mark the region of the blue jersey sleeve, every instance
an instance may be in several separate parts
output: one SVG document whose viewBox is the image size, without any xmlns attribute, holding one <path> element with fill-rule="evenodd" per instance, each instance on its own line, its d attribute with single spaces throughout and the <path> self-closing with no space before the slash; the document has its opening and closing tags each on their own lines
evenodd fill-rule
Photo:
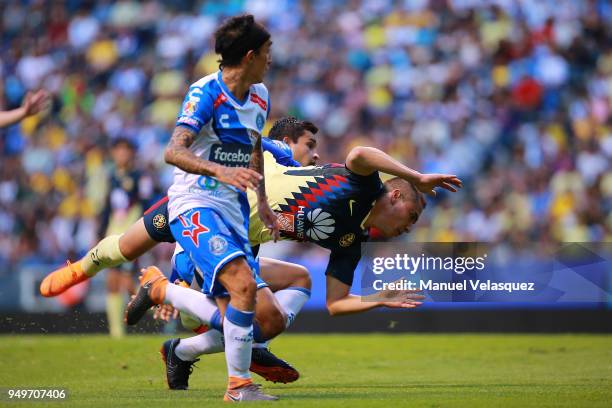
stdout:
<svg viewBox="0 0 612 408">
<path fill-rule="evenodd" d="M 262 146 L 263 150 L 271 153 L 275 157 L 276 162 L 284 166 L 291 167 L 301 167 L 300 163 L 294 160 L 292 154 L 290 147 L 286 144 L 281 141 L 276 140 L 272 140 L 268 138 L 262 138 Z"/>
<path fill-rule="evenodd" d="M 180 125 L 188 127 L 192 129 L 197 133 L 212 119 L 214 102 L 210 93 L 203 89 L 202 87 L 193 85 L 189 90 L 182 105 L 181 111 L 177 119 L 176 126 Z"/>
</svg>

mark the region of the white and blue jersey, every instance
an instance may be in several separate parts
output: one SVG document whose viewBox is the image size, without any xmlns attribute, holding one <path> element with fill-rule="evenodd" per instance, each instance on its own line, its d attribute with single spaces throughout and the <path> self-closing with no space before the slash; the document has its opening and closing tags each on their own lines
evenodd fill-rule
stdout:
<svg viewBox="0 0 612 408">
<path fill-rule="evenodd" d="M 248 167 L 256 135 L 253 131 L 261 133 L 267 118 L 270 106 L 267 88 L 262 84 L 255 84 L 251 86 L 248 94 L 244 100 L 240 101 L 228 90 L 221 78 L 221 70 L 203 78 L 193 84 L 186 95 L 176 126 L 185 126 L 196 132 L 197 136 L 189 149 L 198 157 L 226 166 L 235 167 Z M 168 205 L 170 221 L 174 220 L 181 214 L 191 209 L 200 207 L 216 209 L 224 219 L 242 236 L 248 236 L 248 203 L 246 195 L 233 187 L 219 182 L 212 177 L 190 174 L 176 167 L 174 174 L 174 181 L 168 191 L 169 201 Z"/>
<path fill-rule="evenodd" d="M 186 251 L 203 278 L 202 290 L 207 294 L 216 295 L 225 292 L 224 288 L 216 282 L 217 273 L 228 263 L 238 257 L 245 257 L 256 275 L 257 265 L 248 242 L 249 213 L 250 209 L 246 193 L 210 177 L 192 174 L 176 168 L 174 174 L 174 181 L 168 192 L 168 207 L 171 232 L 177 242 Z M 229 167 L 248 167 L 257 136 L 263 129 L 269 110 L 269 99 L 266 87 L 262 84 L 252 85 L 245 99 L 240 101 L 228 90 L 222 80 L 221 70 L 199 80 L 190 87 L 177 120 L 177 126 L 185 126 L 196 132 L 197 136 L 189 149 L 198 157 Z"/>
<path fill-rule="evenodd" d="M 195 264 L 178 242 L 175 247 L 175 251 L 172 258 L 172 266 L 171 283 L 179 279 L 191 284 L 195 277 L 197 285 L 206 293 L 210 292 L 207 288 L 206 275 Z M 289 146 L 281 141 L 277 141 L 266 138 L 262 138 L 262 145 L 263 150 L 272 154 L 276 162 L 287 167 L 299 167 L 301 164 L 294 160 L 292 152 Z M 259 277 L 259 270 L 258 259 L 251 260 L 248 256 L 247 258 L 255 272 L 255 278 L 258 289 L 269 286 Z M 158 210 L 156 206 L 152 214 L 163 214 L 163 203 Z M 225 291 L 218 290 L 213 293 L 219 296 L 225 295 Z M 174 242 L 173 238 L 169 240 L 161 238 L 159 242 Z M 153 221 L 148 223 L 145 215 L 145 226 L 149 224 L 154 225 Z M 163 236 L 171 236 L 171 234 L 167 233 Z M 153 220 L 154 216 L 147 219 Z"/>
</svg>

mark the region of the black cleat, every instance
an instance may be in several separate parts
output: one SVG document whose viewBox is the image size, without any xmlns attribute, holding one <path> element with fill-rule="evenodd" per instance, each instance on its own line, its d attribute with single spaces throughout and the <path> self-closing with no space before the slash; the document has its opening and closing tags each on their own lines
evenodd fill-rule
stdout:
<svg viewBox="0 0 612 408">
<path fill-rule="evenodd" d="M 259 375 L 268 381 L 284 383 L 290 383 L 296 381 L 299 377 L 299 372 L 288 363 L 285 361 L 277 357 L 266 348 L 253 348 L 251 362 L 250 371 L 251 371 Z"/>
<path fill-rule="evenodd" d="M 165 364 L 166 370 L 166 378 L 169 389 L 174 390 L 187 390 L 189 377 L 193 370 L 193 364 L 200 360 L 198 359 L 191 361 L 182 361 L 175 353 L 175 348 L 180 343 L 180 339 L 177 338 L 168 340 L 163 344 L 160 353 Z"/>
<path fill-rule="evenodd" d="M 129 325 L 134 325 L 138 323 L 150 308 L 158 304 L 162 303 L 165 296 L 165 287 L 167 280 L 160 270 L 153 266 L 143 270 L 143 272 L 140 277 L 141 285 L 136 294 L 127 305 L 125 313 L 125 322 Z"/>
</svg>

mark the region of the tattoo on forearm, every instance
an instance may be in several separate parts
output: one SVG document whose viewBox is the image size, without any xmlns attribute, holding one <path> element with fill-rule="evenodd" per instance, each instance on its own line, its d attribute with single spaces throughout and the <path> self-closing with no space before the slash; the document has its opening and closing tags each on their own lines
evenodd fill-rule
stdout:
<svg viewBox="0 0 612 408">
<path fill-rule="evenodd" d="M 197 135 L 191 130 L 182 126 L 177 126 L 174 131 L 166 149 L 164 157 L 166 162 L 175 166 L 186 172 L 194 174 L 213 175 L 215 164 L 198 157 L 189 150 L 189 148 Z"/>
<path fill-rule="evenodd" d="M 259 184 L 257 192 L 260 197 L 264 197 L 266 196 L 264 172 L 264 162 L 262 146 L 262 137 L 260 133 L 257 133 L 257 138 L 254 146 L 249 165 L 249 168 L 257 172 L 263 176 Z"/>
</svg>

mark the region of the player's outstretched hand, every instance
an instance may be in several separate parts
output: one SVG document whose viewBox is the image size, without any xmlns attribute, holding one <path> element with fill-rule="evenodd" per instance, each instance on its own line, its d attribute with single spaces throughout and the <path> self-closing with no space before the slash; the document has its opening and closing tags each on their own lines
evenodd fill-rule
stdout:
<svg viewBox="0 0 612 408">
<path fill-rule="evenodd" d="M 387 301 L 380 302 L 382 306 L 392 308 L 414 308 L 420 306 L 425 298 L 425 296 L 419 294 L 420 291 L 414 290 L 406 290 L 404 291 L 390 291 L 384 295 L 391 299 Z"/>
<path fill-rule="evenodd" d="M 28 117 L 32 115 L 36 114 L 43 110 L 47 108 L 50 102 L 50 95 L 48 91 L 42 89 L 35 92 L 28 92 L 25 97 L 22 104 L 22 108 L 24 111 L 24 117 Z"/>
<path fill-rule="evenodd" d="M 161 305 L 157 305 L 154 309 L 154 313 L 153 318 L 156 320 L 160 320 L 168 322 L 172 319 L 177 319 L 179 315 L 179 311 L 169 304 L 163 304 Z"/>
<path fill-rule="evenodd" d="M 258 187 L 262 176 L 257 172 L 248 168 L 238 167 L 219 166 L 215 174 L 215 178 L 219 181 L 233 186 L 239 189 L 240 191 L 245 192 L 248 187 L 254 190 Z"/>
<path fill-rule="evenodd" d="M 280 237 L 279 225 L 276 213 L 271 209 L 266 198 L 258 199 L 258 213 L 261 220 L 264 224 L 270 231 L 274 242 L 277 242 Z"/>
<path fill-rule="evenodd" d="M 416 188 L 421 192 L 427 194 L 431 196 L 437 196 L 434 188 L 439 187 L 443 188 L 452 192 L 456 192 L 458 188 L 462 188 L 462 182 L 456 175 L 440 174 L 422 174 L 419 180 L 416 185 Z"/>
<path fill-rule="evenodd" d="M 398 302 L 400 301 L 396 302 L 385 302 L 382 304 L 384 307 L 393 308 L 415 308 L 421 305 L 422 303 L 423 302 L 415 301 Z"/>
</svg>

